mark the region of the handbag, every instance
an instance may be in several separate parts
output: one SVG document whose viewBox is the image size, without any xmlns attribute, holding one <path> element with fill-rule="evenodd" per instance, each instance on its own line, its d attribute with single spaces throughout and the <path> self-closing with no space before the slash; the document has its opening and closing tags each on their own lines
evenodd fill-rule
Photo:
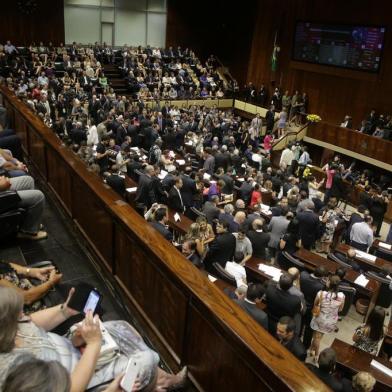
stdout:
<svg viewBox="0 0 392 392">
<path fill-rule="evenodd" d="M 318 305 L 314 305 L 312 309 L 312 313 L 313 317 L 317 318 L 320 314 L 321 310 L 322 297 L 322 293 L 321 292 L 319 303 Z"/>
</svg>

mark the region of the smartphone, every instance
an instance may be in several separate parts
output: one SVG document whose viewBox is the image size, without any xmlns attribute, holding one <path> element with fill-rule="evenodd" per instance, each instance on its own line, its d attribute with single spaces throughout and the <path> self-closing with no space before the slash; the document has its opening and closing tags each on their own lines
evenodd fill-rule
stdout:
<svg viewBox="0 0 392 392">
<path fill-rule="evenodd" d="M 137 362 L 133 359 L 132 358 L 128 361 L 127 368 L 125 374 L 120 383 L 121 388 L 125 391 L 127 392 L 131 392 L 139 371 L 139 366 Z"/>
<path fill-rule="evenodd" d="M 95 313 L 96 308 L 101 298 L 101 294 L 97 291 L 95 290 L 91 290 L 86 302 L 83 311 L 85 315 L 90 309 L 93 313 Z"/>
</svg>

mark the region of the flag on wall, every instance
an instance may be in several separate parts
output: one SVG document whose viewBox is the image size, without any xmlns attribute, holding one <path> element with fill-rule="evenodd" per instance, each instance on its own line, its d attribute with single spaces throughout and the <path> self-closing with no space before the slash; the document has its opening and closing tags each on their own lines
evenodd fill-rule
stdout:
<svg viewBox="0 0 392 392">
<path fill-rule="evenodd" d="M 275 32 L 275 36 L 273 50 L 271 60 L 271 68 L 272 72 L 275 72 L 277 68 L 277 57 L 279 49 L 276 43 L 277 39 L 277 32 Z"/>
</svg>

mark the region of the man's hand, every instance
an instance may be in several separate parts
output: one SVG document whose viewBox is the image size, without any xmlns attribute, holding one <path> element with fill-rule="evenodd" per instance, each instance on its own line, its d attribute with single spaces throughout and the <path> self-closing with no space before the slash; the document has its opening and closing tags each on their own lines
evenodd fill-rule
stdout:
<svg viewBox="0 0 392 392">
<path fill-rule="evenodd" d="M 11 183 L 8 177 L 2 176 L 0 176 L 0 191 L 5 191 L 11 188 Z"/>
</svg>

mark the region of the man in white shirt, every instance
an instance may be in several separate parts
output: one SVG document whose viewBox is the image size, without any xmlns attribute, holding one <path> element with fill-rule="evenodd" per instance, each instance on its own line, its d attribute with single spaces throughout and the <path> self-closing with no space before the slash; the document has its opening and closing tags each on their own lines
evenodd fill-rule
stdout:
<svg viewBox="0 0 392 392">
<path fill-rule="evenodd" d="M 298 162 L 300 166 L 301 165 L 305 166 L 309 163 L 311 163 L 310 155 L 309 154 L 305 145 L 303 148 L 303 152 L 300 157 Z"/>
<path fill-rule="evenodd" d="M 352 226 L 350 234 L 350 245 L 357 249 L 362 251 L 367 252 L 368 248 L 373 244 L 374 236 L 372 225 L 374 219 L 370 216 L 365 216 L 364 221 L 356 223 Z"/>
<path fill-rule="evenodd" d="M 245 267 L 243 265 L 242 261 L 244 258 L 244 254 L 241 252 L 235 252 L 234 259 L 234 261 L 228 261 L 225 266 L 225 268 L 226 272 L 233 276 L 235 278 L 237 287 L 238 288 L 242 286 L 247 286 L 246 273 Z"/>
<path fill-rule="evenodd" d="M 290 165 L 291 167 L 292 161 L 294 158 L 294 154 L 290 146 L 288 145 L 283 151 L 281 155 L 280 164 L 278 165 L 282 166 L 283 162 L 286 166 L 286 168 L 289 168 Z"/>
</svg>

